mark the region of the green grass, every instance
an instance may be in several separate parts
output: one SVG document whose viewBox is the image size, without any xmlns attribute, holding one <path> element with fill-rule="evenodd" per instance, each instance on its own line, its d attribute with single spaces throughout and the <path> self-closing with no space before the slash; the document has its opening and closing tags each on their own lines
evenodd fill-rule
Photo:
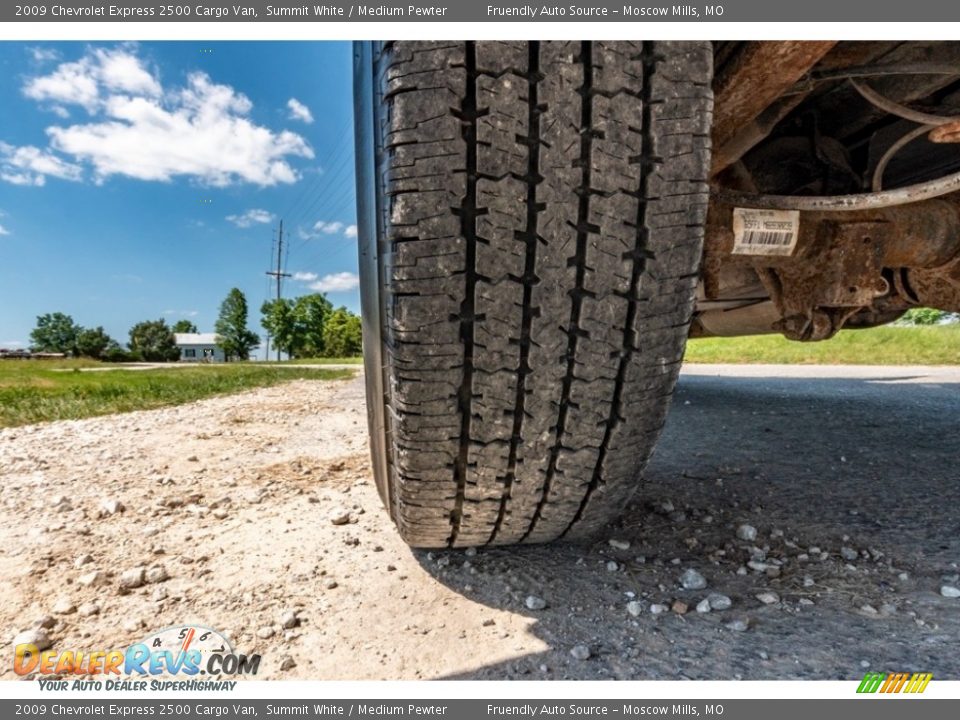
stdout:
<svg viewBox="0 0 960 720">
<path fill-rule="evenodd" d="M 292 364 L 311 365 L 337 365 L 342 364 L 359 365 L 363 363 L 363 357 L 346 357 L 342 358 L 308 358 L 289 360 L 283 360 L 278 363 L 275 361 L 269 361 L 269 365 L 288 365 Z"/>
<path fill-rule="evenodd" d="M 705 338 L 693 339 L 688 342 L 685 361 L 690 363 L 779 364 L 945 365 L 960 365 L 960 325 L 913 327 L 888 326 L 870 329 L 841 331 L 835 338 L 821 342 L 804 343 L 789 341 L 778 335 L 754 336 L 735 338 Z"/>
<path fill-rule="evenodd" d="M 269 386 L 295 379 L 333 380 L 352 376 L 352 370 L 301 368 L 253 364 L 228 364 L 140 370 L 117 369 L 101 372 L 82 372 L 81 368 L 100 367 L 118 368 L 89 361 L 63 360 L 1 360 L 0 365 L 0 427 L 9 427 L 48 421 L 79 418 L 182 404 L 209 397 L 234 393 L 257 387 Z"/>
</svg>

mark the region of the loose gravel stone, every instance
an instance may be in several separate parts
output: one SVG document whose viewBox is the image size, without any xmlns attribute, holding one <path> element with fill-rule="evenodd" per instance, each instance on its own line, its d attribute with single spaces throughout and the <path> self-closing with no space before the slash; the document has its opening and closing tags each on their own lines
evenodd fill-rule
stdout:
<svg viewBox="0 0 960 720">
<path fill-rule="evenodd" d="M 749 626 L 749 621 L 742 619 L 736 619 L 726 624 L 726 627 L 732 631 L 737 632 L 744 632 L 748 630 Z"/>
<path fill-rule="evenodd" d="M 80 555 L 75 559 L 74 563 L 74 567 L 78 569 L 94 561 L 93 555 L 86 553 Z"/>
<path fill-rule="evenodd" d="M 275 633 L 274 627 L 268 626 L 264 626 L 259 628 L 256 632 L 257 636 L 262 639 L 268 639 L 273 637 Z"/>
<path fill-rule="evenodd" d="M 950 585 L 943 585 L 940 589 L 940 593 L 943 597 L 950 598 L 960 598 L 960 588 L 955 587 Z"/>
<path fill-rule="evenodd" d="M 102 502 L 98 508 L 97 515 L 100 518 L 109 517 L 125 511 L 125 507 L 123 503 L 117 500 L 109 499 Z"/>
<path fill-rule="evenodd" d="M 707 613 L 711 611 L 711 607 L 709 599 L 705 598 L 699 602 L 696 606 L 696 611 L 699 613 Z"/>
<path fill-rule="evenodd" d="M 136 567 L 121 573 L 119 580 L 119 586 L 121 589 L 128 590 L 139 588 L 144 584 L 145 576 L 145 567 Z"/>
<path fill-rule="evenodd" d="M 854 549 L 848 546 L 843 546 L 840 550 L 840 554 L 843 559 L 849 561 L 853 561 L 859 559 L 859 553 Z"/>
<path fill-rule="evenodd" d="M 279 667 L 280 671 L 285 671 L 290 670 L 296 667 L 296 663 L 291 656 L 287 655 L 282 658 Z"/>
<path fill-rule="evenodd" d="M 100 614 L 101 610 L 100 606 L 95 603 L 84 603 L 78 607 L 77 612 L 82 617 L 91 617 Z"/>
<path fill-rule="evenodd" d="M 757 530 L 754 526 L 747 524 L 743 524 L 737 527 L 736 534 L 737 538 L 744 541 L 753 542 L 757 537 Z"/>
<path fill-rule="evenodd" d="M 617 539 L 609 539 L 608 542 L 609 546 L 617 550 L 625 551 L 629 549 L 631 544 L 629 541 Z"/>
<path fill-rule="evenodd" d="M 679 615 L 683 615 L 687 613 L 689 609 L 688 604 L 680 600 L 675 600 L 671 605 L 671 611 Z"/>
<path fill-rule="evenodd" d="M 606 568 L 608 572 L 615 572 L 619 570 L 619 564 L 615 561 L 611 560 L 606 563 Z"/>
<path fill-rule="evenodd" d="M 19 633 L 15 637 L 13 641 L 14 646 L 27 644 L 36 646 L 37 650 L 40 651 L 50 648 L 52 643 L 45 629 L 41 628 L 34 628 Z"/>
<path fill-rule="evenodd" d="M 78 583 L 86 587 L 92 587 L 102 585 L 108 580 L 106 574 L 101 571 L 93 571 L 77 578 Z"/>
<path fill-rule="evenodd" d="M 296 611 L 292 609 L 288 609 L 282 613 L 280 620 L 281 626 L 285 629 L 290 629 L 296 627 L 300 622 Z"/>
<path fill-rule="evenodd" d="M 707 587 L 707 581 L 703 575 L 697 571 L 691 568 L 684 571 L 680 579 L 681 584 L 685 589 L 692 590 L 700 590 Z"/>
<path fill-rule="evenodd" d="M 150 584 L 160 583 L 170 578 L 165 566 L 157 565 L 146 569 L 145 576 L 145 581 Z"/>
<path fill-rule="evenodd" d="M 351 514 L 348 509 L 340 507 L 333 510 L 329 517 L 331 524 L 338 526 L 349 524 L 351 520 Z"/>
<path fill-rule="evenodd" d="M 766 605 L 770 605 L 775 604 L 780 602 L 780 597 L 777 593 L 770 591 L 760 593 L 755 596 L 757 600 Z"/>
<path fill-rule="evenodd" d="M 589 647 L 585 645 L 578 645 L 573 647 L 570 651 L 571 656 L 575 659 L 581 661 L 588 660 L 591 656 L 591 651 Z"/>
<path fill-rule="evenodd" d="M 644 610 L 644 604 L 639 601 L 634 600 L 626 603 L 626 609 L 629 614 L 634 617 L 638 617 L 643 614 Z"/>
<path fill-rule="evenodd" d="M 536 611 L 545 609 L 547 607 L 547 603 L 544 599 L 534 595 L 528 595 L 525 600 L 525 605 L 528 609 Z"/>
<path fill-rule="evenodd" d="M 668 611 L 669 608 L 664 604 L 654 603 L 650 605 L 649 610 L 651 614 L 656 615 L 662 614 Z"/>
<path fill-rule="evenodd" d="M 730 609 L 732 606 L 732 602 L 731 598 L 723 594 L 717 593 L 711 593 L 707 599 L 712 610 L 722 611 Z"/>
<path fill-rule="evenodd" d="M 55 614 L 64 615 L 74 614 L 77 610 L 76 606 L 72 601 L 67 598 L 60 598 L 53 606 L 52 610 Z"/>
</svg>

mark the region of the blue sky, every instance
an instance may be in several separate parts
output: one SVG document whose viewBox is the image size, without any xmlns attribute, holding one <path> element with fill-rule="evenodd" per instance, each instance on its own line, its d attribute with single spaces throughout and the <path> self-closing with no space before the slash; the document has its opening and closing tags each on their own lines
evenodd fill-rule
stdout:
<svg viewBox="0 0 960 720">
<path fill-rule="evenodd" d="M 85 327 L 101 325 L 122 344 L 135 322 L 163 317 L 171 323 L 186 316 L 202 331 L 212 331 L 221 300 L 234 285 L 245 292 L 251 307 L 251 326 L 259 333 L 259 308 L 268 293 L 266 275 L 277 225 L 282 217 L 287 245 L 285 297 L 323 290 L 334 304 L 359 312 L 355 227 L 350 44 L 334 42 L 290 42 L 34 43 L 0 42 L 0 348 L 27 345 L 37 314 L 64 311 Z"/>
</svg>

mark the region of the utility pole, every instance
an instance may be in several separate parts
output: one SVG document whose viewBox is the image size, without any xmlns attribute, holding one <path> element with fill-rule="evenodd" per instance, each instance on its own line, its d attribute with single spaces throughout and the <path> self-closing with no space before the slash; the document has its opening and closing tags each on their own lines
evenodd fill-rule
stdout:
<svg viewBox="0 0 960 720">
<path fill-rule="evenodd" d="M 281 298 L 282 279 L 291 275 L 282 271 L 283 245 L 283 222 L 281 218 L 279 226 L 279 232 L 277 250 L 277 259 L 276 270 L 272 271 L 267 271 L 266 274 L 275 278 L 276 282 L 276 298 L 279 302 Z M 280 361 L 281 357 L 281 350 L 277 346 L 277 360 Z M 267 352 L 269 355 L 269 346 Z"/>
</svg>

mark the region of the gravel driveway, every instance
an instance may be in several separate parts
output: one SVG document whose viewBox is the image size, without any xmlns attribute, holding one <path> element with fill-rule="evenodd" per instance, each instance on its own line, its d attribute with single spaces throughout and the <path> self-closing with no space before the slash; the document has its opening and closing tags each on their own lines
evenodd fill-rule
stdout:
<svg viewBox="0 0 960 720">
<path fill-rule="evenodd" d="M 337 382 L 303 381 L 168 409 L 0 431 L 0 626 L 7 640 L 42 623 L 54 649 L 123 647 L 162 627 L 193 621 L 223 630 L 241 652 L 263 654 L 260 678 L 315 679 L 418 678 L 859 679 L 866 670 L 932 672 L 938 679 L 960 679 L 960 600 L 953 596 L 960 564 L 960 432 L 960 372 L 926 368 L 790 368 L 691 366 L 682 375 L 668 425 L 642 489 L 621 522 L 593 546 L 559 546 L 430 553 L 411 551 L 397 539 L 381 507 L 368 470 L 362 378 Z M 5 663 L 0 678 L 17 678 Z"/>
</svg>

